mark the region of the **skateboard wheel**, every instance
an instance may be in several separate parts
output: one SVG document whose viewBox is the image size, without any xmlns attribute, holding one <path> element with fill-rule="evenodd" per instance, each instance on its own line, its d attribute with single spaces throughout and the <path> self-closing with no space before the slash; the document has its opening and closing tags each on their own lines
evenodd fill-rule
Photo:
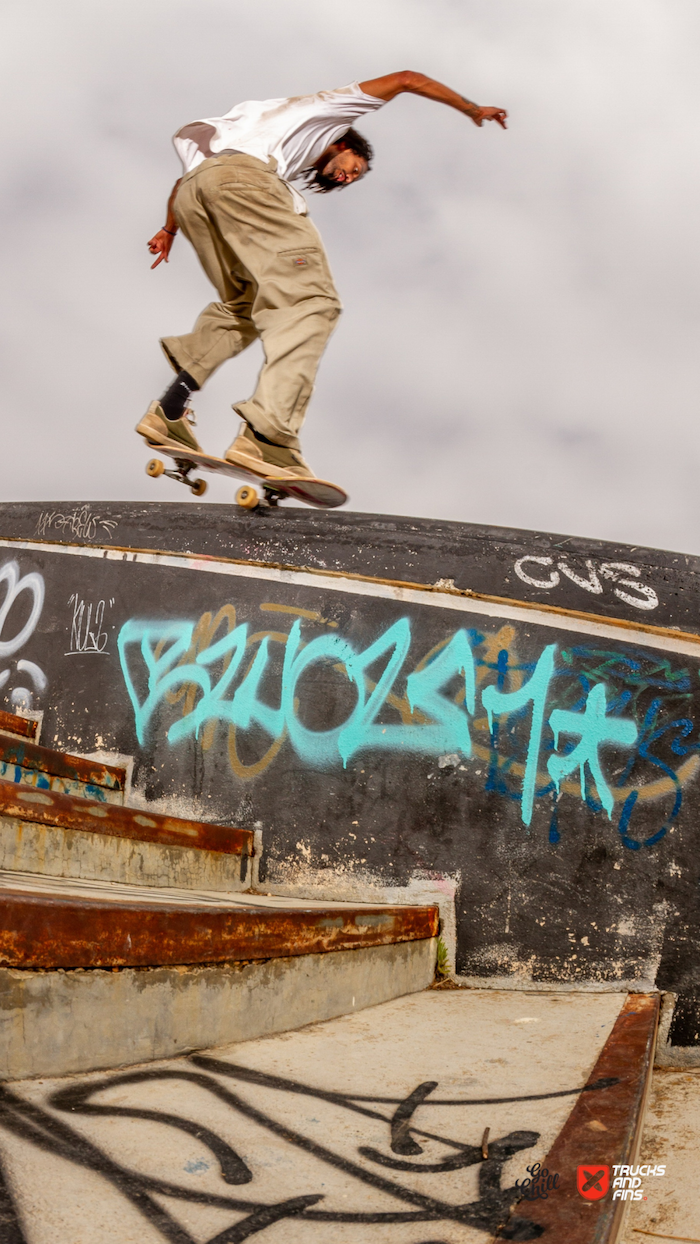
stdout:
<svg viewBox="0 0 700 1244">
<path fill-rule="evenodd" d="M 259 504 L 259 497 L 257 492 L 253 487 L 245 485 L 238 489 L 235 499 L 237 504 L 241 507 L 247 509 L 251 509 L 256 508 Z"/>
<path fill-rule="evenodd" d="M 208 485 L 205 480 L 200 478 L 195 480 L 191 485 L 191 492 L 198 497 L 203 496 L 207 490 Z"/>
<path fill-rule="evenodd" d="M 156 478 L 163 474 L 165 467 L 163 462 L 157 458 L 153 458 L 147 463 L 146 472 L 150 477 Z"/>
</svg>

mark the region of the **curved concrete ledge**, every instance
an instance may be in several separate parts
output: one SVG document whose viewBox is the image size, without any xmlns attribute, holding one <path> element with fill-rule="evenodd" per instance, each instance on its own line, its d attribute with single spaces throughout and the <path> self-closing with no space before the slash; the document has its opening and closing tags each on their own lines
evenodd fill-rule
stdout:
<svg viewBox="0 0 700 1244">
<path fill-rule="evenodd" d="M 129 900 L 55 894 L 6 886 L 0 911 L 0 960 L 5 966 L 26 969 L 175 966 L 264 959 L 352 949 L 432 938 L 438 933 L 438 909 L 420 906 L 390 907 L 298 904 L 272 908 L 257 896 L 243 895 L 217 906 L 198 904 L 194 895 L 188 904 L 163 904 L 151 898 L 145 888 L 134 887 Z"/>
<path fill-rule="evenodd" d="M 437 944 L 434 938 L 396 944 L 255 962 L 196 967 L 34 972 L 0 968 L 0 1077 L 8 1079 L 64 1074 L 129 1065 L 295 1029 L 424 989 L 433 979 Z"/>
</svg>

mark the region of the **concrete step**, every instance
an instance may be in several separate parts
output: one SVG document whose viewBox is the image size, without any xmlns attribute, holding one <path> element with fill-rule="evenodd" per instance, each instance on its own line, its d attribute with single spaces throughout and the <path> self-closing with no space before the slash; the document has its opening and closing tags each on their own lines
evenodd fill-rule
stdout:
<svg viewBox="0 0 700 1244">
<path fill-rule="evenodd" d="M 123 804 L 126 781 L 126 771 L 124 767 L 110 765 L 40 746 L 29 740 L 0 734 L 0 780 L 104 802 Z"/>
<path fill-rule="evenodd" d="M 252 960 L 308 954 L 432 938 L 437 934 L 437 909 L 432 907 L 306 902 L 250 894 L 226 896 L 172 889 L 168 895 L 142 886 L 120 886 L 116 892 L 109 885 L 73 888 L 71 884 L 19 873 L 0 875 L 0 963 L 9 967 L 39 969 L 113 967 L 143 967 Z"/>
<path fill-rule="evenodd" d="M 210 891 L 168 890 L 6 873 L 0 875 L 0 1041 L 0 1077 L 33 1076 L 132 1064 L 192 1049 L 287 1030 L 425 988 L 434 977 L 439 913 L 435 907 L 383 907 L 357 904 L 296 901 L 263 895 L 226 896 Z"/>
<path fill-rule="evenodd" d="M 144 886 L 175 886 L 234 892 L 249 884 L 249 860 L 253 853 L 253 832 L 179 818 L 103 802 L 0 780 L 0 869 L 60 877 L 127 883 Z"/>
<path fill-rule="evenodd" d="M 39 720 L 35 718 L 28 718 L 0 709 L 0 732 L 34 741 L 38 741 L 39 731 Z"/>
</svg>

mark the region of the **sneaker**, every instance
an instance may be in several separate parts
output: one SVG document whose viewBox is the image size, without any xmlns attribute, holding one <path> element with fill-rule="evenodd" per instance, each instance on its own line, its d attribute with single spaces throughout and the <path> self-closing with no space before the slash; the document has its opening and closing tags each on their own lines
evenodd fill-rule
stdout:
<svg viewBox="0 0 700 1244">
<path fill-rule="evenodd" d="M 185 448 L 201 453 L 202 449 L 191 431 L 191 426 L 186 414 L 173 421 L 166 419 L 159 401 L 153 401 L 136 429 L 152 445 L 166 445 L 172 448 Z"/>
<path fill-rule="evenodd" d="M 260 439 L 248 424 L 244 423 L 242 430 L 229 448 L 225 451 L 224 458 L 227 462 L 247 468 L 271 478 L 297 478 L 316 479 L 315 474 L 299 451 L 283 446 L 276 445 Z"/>
</svg>

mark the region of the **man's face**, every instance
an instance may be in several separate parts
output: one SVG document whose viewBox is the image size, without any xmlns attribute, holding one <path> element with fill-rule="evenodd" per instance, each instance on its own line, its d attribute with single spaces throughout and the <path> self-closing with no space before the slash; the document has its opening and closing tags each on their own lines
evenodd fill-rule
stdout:
<svg viewBox="0 0 700 1244">
<path fill-rule="evenodd" d="M 322 175 L 334 181 L 339 185 L 347 185 L 363 176 L 368 170 L 367 161 L 349 149 L 334 145 L 328 148 L 320 165 L 320 171 Z"/>
</svg>

